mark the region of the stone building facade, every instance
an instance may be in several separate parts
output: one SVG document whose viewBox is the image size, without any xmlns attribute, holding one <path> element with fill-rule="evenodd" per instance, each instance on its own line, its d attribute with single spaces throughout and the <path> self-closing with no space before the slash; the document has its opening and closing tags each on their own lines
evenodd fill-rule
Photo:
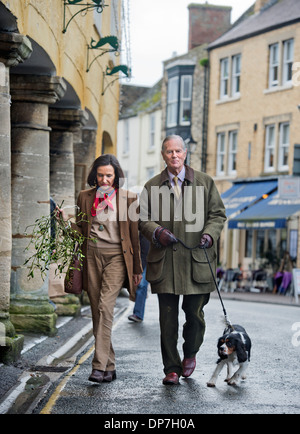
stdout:
<svg viewBox="0 0 300 434">
<path fill-rule="evenodd" d="M 161 80 L 151 88 L 126 85 L 121 85 L 121 106 L 120 115 L 118 123 L 118 159 L 123 169 L 127 183 L 129 189 L 140 193 L 146 181 L 147 181 L 160 171 L 161 165 L 161 120 L 162 116 L 161 109 Z"/>
<path fill-rule="evenodd" d="M 1 235 L 0 240 L 0 360 L 5 362 L 17 358 L 22 346 L 22 331 L 50 334 L 56 333 L 56 313 L 53 304 L 49 303 L 48 278 L 43 281 L 37 272 L 32 280 L 27 278 L 28 273 L 24 263 L 30 253 L 25 251 L 29 239 L 25 232 L 27 227 L 40 217 L 50 214 L 50 195 L 58 205 L 63 201 L 70 215 L 74 215 L 77 193 L 86 186 L 87 173 L 94 159 L 103 152 L 116 153 L 117 126 L 119 102 L 119 85 L 117 80 L 112 86 L 115 76 L 108 75 L 119 62 L 119 58 L 112 51 L 112 46 L 103 46 L 106 50 L 102 52 L 87 48 L 92 39 L 97 42 L 104 36 L 112 35 L 121 43 L 121 2 L 111 1 L 108 6 L 102 7 L 102 3 L 89 2 L 93 7 L 84 14 L 78 13 L 82 5 L 58 0 L 43 2 L 36 0 L 0 0 L 0 195 L 2 204 L 0 214 Z M 97 57 L 93 65 L 89 65 L 87 59 L 91 61 Z"/>
<path fill-rule="evenodd" d="M 208 87 L 208 75 L 207 46 L 218 37 L 230 28 L 231 7 L 192 3 L 188 6 L 189 12 L 189 23 L 188 50 L 186 54 L 169 59 L 164 62 L 164 73 L 162 85 L 162 136 L 173 134 L 178 134 L 186 141 L 188 150 L 187 163 L 198 170 L 206 170 L 206 150 Z"/>
<path fill-rule="evenodd" d="M 245 225 L 239 224 L 239 229 L 233 229 L 233 224 L 229 220 L 228 232 L 225 231 L 227 245 L 224 256 L 224 267 L 259 267 L 261 262 L 260 250 L 271 250 L 280 256 L 284 250 L 290 251 L 293 242 L 293 256 L 297 258 L 298 268 L 300 263 L 300 226 L 299 221 L 300 207 L 299 196 L 293 199 L 280 196 L 279 184 L 286 180 L 297 183 L 300 172 L 296 171 L 297 149 L 300 137 L 300 84 L 298 79 L 300 54 L 300 17 L 299 0 L 258 0 L 247 12 L 242 20 L 234 25 L 231 29 L 208 46 L 210 75 L 209 96 L 207 170 L 214 177 L 220 192 L 224 194 L 231 187 L 254 187 L 254 182 L 261 181 L 256 190 L 252 189 L 253 198 L 257 200 L 273 195 L 273 203 L 277 202 L 278 206 L 274 208 L 274 216 L 267 222 L 263 210 L 256 221 L 245 220 Z M 231 199 L 226 199 L 229 206 L 233 206 L 234 193 L 232 189 Z M 280 211 L 285 221 L 284 226 L 279 228 Z M 287 209 L 283 204 L 295 206 L 291 210 L 291 215 L 287 215 Z M 239 217 L 232 214 L 233 207 L 227 211 L 229 219 Z M 264 190 L 270 183 L 275 182 L 273 190 Z M 244 208 L 250 204 L 245 201 Z"/>
</svg>

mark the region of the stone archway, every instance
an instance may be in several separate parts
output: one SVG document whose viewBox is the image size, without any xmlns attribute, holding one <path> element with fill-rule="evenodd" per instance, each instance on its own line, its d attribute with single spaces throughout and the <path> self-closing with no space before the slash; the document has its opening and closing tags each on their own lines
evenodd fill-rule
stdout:
<svg viewBox="0 0 300 434">
<path fill-rule="evenodd" d="M 89 188 L 87 184 L 87 177 L 93 163 L 96 157 L 96 145 L 97 127 L 97 123 L 93 115 L 90 110 L 86 108 L 85 110 L 88 116 L 87 122 L 82 129 L 82 133 L 78 139 L 74 144 L 75 170 L 75 198 L 77 199 L 79 192 L 84 189 Z"/>
<path fill-rule="evenodd" d="M 102 137 L 102 154 L 113 154 L 114 149 L 112 140 L 110 135 L 108 132 L 104 131 Z"/>
</svg>

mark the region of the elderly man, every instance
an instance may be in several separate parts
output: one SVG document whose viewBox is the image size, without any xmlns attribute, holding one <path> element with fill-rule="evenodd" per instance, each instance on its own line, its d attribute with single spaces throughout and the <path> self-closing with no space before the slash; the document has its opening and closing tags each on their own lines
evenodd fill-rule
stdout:
<svg viewBox="0 0 300 434">
<path fill-rule="evenodd" d="M 224 206 L 214 182 L 211 177 L 184 164 L 187 150 L 183 140 L 179 135 L 167 136 L 162 145 L 162 155 L 167 167 L 159 174 L 146 183 L 140 199 L 140 230 L 151 243 L 147 259 L 147 279 L 151 284 L 151 291 L 158 294 L 161 337 L 161 348 L 165 377 L 162 384 L 179 384 L 179 376 L 188 377 L 195 371 L 196 357 L 204 338 L 205 326 L 203 307 L 209 302 L 210 292 L 216 290 L 203 248 L 207 248 L 207 253 L 214 270 L 216 269 L 216 256 L 217 242 L 226 219 Z M 182 308 L 185 313 L 185 323 L 183 327 L 183 360 L 181 360 L 177 347 L 178 339 L 178 308 L 180 295 L 183 296 Z M 195 247 L 190 250 L 185 247 Z"/>
</svg>

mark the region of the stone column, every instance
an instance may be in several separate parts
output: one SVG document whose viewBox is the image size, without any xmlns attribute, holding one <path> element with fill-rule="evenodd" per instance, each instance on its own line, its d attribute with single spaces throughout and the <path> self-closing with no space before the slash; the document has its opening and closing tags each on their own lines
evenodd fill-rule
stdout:
<svg viewBox="0 0 300 434">
<path fill-rule="evenodd" d="M 11 217 L 11 135 L 10 114 L 11 98 L 10 93 L 9 70 L 9 66 L 15 66 L 29 57 L 32 51 L 31 45 L 28 38 L 17 33 L 0 33 L 0 187 L 0 201 L 2 205 L 0 209 L 0 225 L 1 229 L 0 242 L 0 347 L 0 362 L 8 363 L 19 358 L 23 345 L 24 337 L 21 335 L 16 335 L 15 329 L 10 319 L 9 311 L 10 303 L 10 285 L 12 238 Z"/>
<path fill-rule="evenodd" d="M 49 115 L 49 125 L 51 126 L 50 143 L 50 190 L 51 196 L 55 202 L 59 205 L 63 203 L 62 208 L 66 207 L 65 212 L 69 217 L 73 217 L 76 212 L 75 206 L 77 201 L 75 195 L 75 171 L 74 144 L 81 136 L 81 132 L 82 126 L 87 122 L 87 115 L 85 111 L 78 109 L 50 108 Z M 81 307 L 79 297 L 72 295 L 68 295 L 63 291 L 60 293 L 57 292 L 53 293 L 50 287 L 49 292 L 49 297 L 57 305 L 57 315 L 63 315 L 74 316 L 79 315 Z"/>
<path fill-rule="evenodd" d="M 96 140 L 97 130 L 94 128 L 85 127 L 82 131 L 81 137 L 81 141 L 75 139 L 74 146 L 75 168 L 75 198 L 77 199 L 78 195 L 81 190 L 89 188 L 87 181 L 87 177 L 93 163 L 96 157 Z"/>
<path fill-rule="evenodd" d="M 12 121 L 12 232 L 13 246 L 11 284 L 11 319 L 17 330 L 34 332 L 52 335 L 56 333 L 56 316 L 54 306 L 49 302 L 48 291 L 48 277 L 43 282 L 39 270 L 35 271 L 34 278 L 28 279 L 28 268 L 23 266 L 26 259 L 32 255 L 32 251 L 26 252 L 29 240 L 25 233 L 28 226 L 33 224 L 40 217 L 50 215 L 49 164 L 49 138 L 48 115 L 49 105 L 54 103 L 63 96 L 66 89 L 65 83 L 60 77 L 25 75 L 16 74 L 11 76 L 11 91 L 13 104 L 11 113 Z"/>
<path fill-rule="evenodd" d="M 78 136 L 82 127 L 87 122 L 87 116 L 86 112 L 80 109 L 72 109 L 50 108 L 49 115 L 49 124 L 52 128 L 50 139 L 50 190 L 51 196 L 58 205 L 64 201 L 63 207 L 68 207 L 65 212 L 72 217 L 75 213 L 75 207 L 76 202 L 75 193 L 75 171 L 74 148 L 74 135 Z"/>
</svg>

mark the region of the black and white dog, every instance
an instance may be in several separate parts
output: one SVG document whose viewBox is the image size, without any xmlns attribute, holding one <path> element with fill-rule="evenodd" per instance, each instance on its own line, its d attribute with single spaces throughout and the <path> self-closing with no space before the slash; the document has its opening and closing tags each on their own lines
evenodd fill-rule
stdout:
<svg viewBox="0 0 300 434">
<path fill-rule="evenodd" d="M 217 344 L 219 359 L 215 370 L 211 378 L 207 384 L 208 387 L 215 387 L 218 376 L 226 363 L 227 367 L 227 376 L 225 380 L 229 385 L 237 385 L 240 379 L 245 379 L 245 372 L 250 361 L 251 341 L 245 329 L 239 325 L 234 325 L 226 328 L 223 333 L 223 336 L 218 339 L 218 344 Z M 239 367 L 235 373 L 233 373 L 233 365 L 237 363 Z"/>
</svg>

